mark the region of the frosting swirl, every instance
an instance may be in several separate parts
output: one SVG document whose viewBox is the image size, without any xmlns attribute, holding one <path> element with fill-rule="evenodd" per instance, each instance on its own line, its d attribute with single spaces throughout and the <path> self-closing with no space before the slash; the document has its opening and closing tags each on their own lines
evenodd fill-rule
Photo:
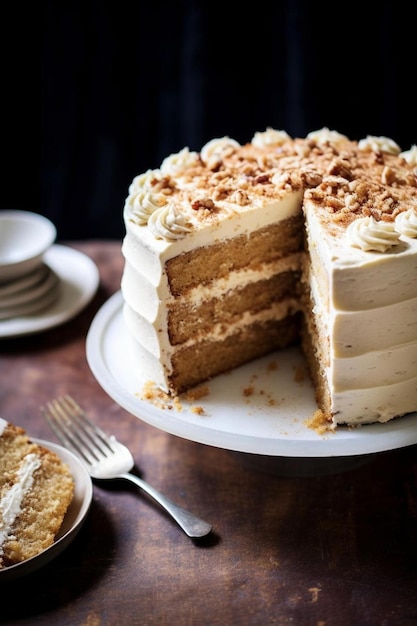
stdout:
<svg viewBox="0 0 417 626">
<path fill-rule="evenodd" d="M 318 145 L 322 145 L 328 143 L 335 145 L 341 144 L 349 139 L 344 135 L 335 130 L 331 130 L 327 127 L 322 127 L 324 128 L 314 131 L 310 132 L 307 136 L 308 139 L 315 141 Z"/>
<path fill-rule="evenodd" d="M 365 251 L 373 251 L 384 252 L 400 243 L 399 239 L 400 235 L 395 229 L 394 224 L 389 222 L 377 221 L 372 217 L 364 217 L 356 220 L 350 224 L 347 230 L 347 235 L 350 239 L 354 247 L 357 247 Z"/>
<path fill-rule="evenodd" d="M 198 152 L 190 152 L 189 147 L 184 147 L 180 152 L 172 154 L 164 159 L 160 167 L 162 174 L 167 175 L 175 175 L 179 171 L 185 168 L 194 166 L 198 161 Z"/>
<path fill-rule="evenodd" d="M 265 132 L 256 132 L 253 137 L 251 141 L 252 145 L 259 148 L 266 147 L 278 147 L 282 145 L 287 141 L 291 139 L 289 135 L 285 131 L 281 130 L 276 130 L 268 126 Z"/>
<path fill-rule="evenodd" d="M 402 212 L 403 213 L 398 214 L 395 220 L 395 229 L 401 234 L 411 238 L 417 238 L 417 210 L 412 208 Z"/>
<path fill-rule="evenodd" d="M 363 139 L 358 142 L 358 146 L 359 150 L 371 150 L 377 152 L 383 152 L 395 155 L 399 154 L 401 149 L 396 142 L 391 139 L 387 137 L 381 136 L 373 136 L 369 135 Z"/>
<path fill-rule="evenodd" d="M 153 193 L 144 189 L 135 194 L 131 194 L 126 201 L 126 207 L 129 208 L 132 214 L 135 218 L 138 224 L 142 225 L 146 225 L 152 213 L 166 204 L 166 199 L 164 195 L 160 193 Z"/>
<path fill-rule="evenodd" d="M 191 229 L 187 225 L 185 218 L 176 211 L 174 204 L 168 203 L 167 205 L 154 211 L 149 217 L 148 222 L 149 229 L 157 239 L 176 240 L 183 238 Z"/>
<path fill-rule="evenodd" d="M 409 165 L 413 166 L 417 166 L 417 145 L 415 144 L 411 146 L 411 148 L 407 151 L 401 152 L 400 155 L 402 157 L 406 160 Z"/>
<path fill-rule="evenodd" d="M 212 139 L 203 146 L 201 150 L 201 157 L 204 162 L 208 162 L 217 157 L 221 157 L 222 153 L 230 148 L 235 148 L 241 145 L 235 140 L 227 136 L 224 137 Z"/>
<path fill-rule="evenodd" d="M 145 188 L 150 189 L 155 181 L 160 181 L 160 172 L 157 168 L 156 170 L 148 169 L 147 171 L 136 176 L 131 183 L 128 189 L 129 195 L 131 195 Z"/>
</svg>

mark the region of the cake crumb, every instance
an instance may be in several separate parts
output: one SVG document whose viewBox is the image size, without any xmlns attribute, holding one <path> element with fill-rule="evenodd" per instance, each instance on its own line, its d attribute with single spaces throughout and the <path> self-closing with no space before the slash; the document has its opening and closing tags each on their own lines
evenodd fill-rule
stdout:
<svg viewBox="0 0 417 626">
<path fill-rule="evenodd" d="M 201 415 L 205 415 L 206 414 L 205 409 L 201 406 L 192 406 L 191 409 L 190 409 L 193 414 Z"/>
<path fill-rule="evenodd" d="M 173 399 L 173 407 L 179 412 L 183 411 L 183 407 L 178 397 L 176 395 Z"/>
<path fill-rule="evenodd" d="M 173 396 L 159 388 L 153 381 L 147 381 L 143 386 L 142 391 L 139 395 L 140 399 L 145 400 L 151 403 L 157 408 L 164 410 L 175 410 L 178 412 L 182 412 L 184 408 L 180 396 Z M 186 401 L 195 401 L 200 399 L 209 395 L 209 388 L 206 386 L 199 386 L 188 391 L 181 396 Z M 203 406 L 196 405 L 189 407 L 191 412 L 197 415 L 206 415 L 206 412 Z"/>
<path fill-rule="evenodd" d="M 306 419 L 305 422 L 306 426 L 314 430 L 321 435 L 334 431 L 334 427 L 329 419 L 323 411 L 318 409 L 313 413 L 312 417 Z"/>
<path fill-rule="evenodd" d="M 206 386 L 200 386 L 187 391 L 184 395 L 184 399 L 194 401 L 207 396 L 209 395 L 209 388 Z"/>
<path fill-rule="evenodd" d="M 141 394 L 138 394 L 141 399 L 151 402 L 154 406 L 163 410 L 175 408 L 178 412 L 182 411 L 182 406 L 177 396 L 173 397 L 166 392 L 157 387 L 153 381 L 147 381 L 143 386 Z"/>
<path fill-rule="evenodd" d="M 276 361 L 271 361 L 267 366 L 267 370 L 270 371 L 275 371 L 280 368 L 279 367 Z"/>
<path fill-rule="evenodd" d="M 304 366 L 298 366 L 294 368 L 294 378 L 295 382 L 300 383 L 304 382 L 306 378 L 306 371 Z"/>
</svg>

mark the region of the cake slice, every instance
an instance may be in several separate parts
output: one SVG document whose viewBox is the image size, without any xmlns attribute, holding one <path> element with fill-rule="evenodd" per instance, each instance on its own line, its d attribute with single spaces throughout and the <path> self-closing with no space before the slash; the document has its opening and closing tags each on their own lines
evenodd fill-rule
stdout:
<svg viewBox="0 0 417 626">
<path fill-rule="evenodd" d="M 21 562 L 38 554 L 51 545 L 60 529 L 74 493 L 74 482 L 68 466 L 53 452 L 31 441 L 24 429 L 8 422 L 0 418 L 0 569 Z"/>
</svg>

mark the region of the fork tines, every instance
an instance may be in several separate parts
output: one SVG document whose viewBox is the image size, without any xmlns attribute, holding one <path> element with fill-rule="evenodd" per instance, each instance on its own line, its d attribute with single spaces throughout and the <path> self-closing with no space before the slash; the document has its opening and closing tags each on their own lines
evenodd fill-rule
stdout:
<svg viewBox="0 0 417 626">
<path fill-rule="evenodd" d="M 59 440 L 66 446 L 73 449 L 77 453 L 90 465 L 99 460 L 96 451 L 98 450 L 104 457 L 110 451 L 112 451 L 111 440 L 100 428 L 91 422 L 85 413 L 73 398 L 66 394 L 65 396 L 56 398 L 47 403 L 45 407 L 41 407 L 42 413 Z"/>
</svg>

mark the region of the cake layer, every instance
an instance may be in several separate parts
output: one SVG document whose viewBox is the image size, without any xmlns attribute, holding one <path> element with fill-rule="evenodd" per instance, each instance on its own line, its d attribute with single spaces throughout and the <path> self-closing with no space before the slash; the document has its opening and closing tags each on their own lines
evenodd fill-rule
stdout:
<svg viewBox="0 0 417 626">
<path fill-rule="evenodd" d="M 300 250 L 303 238 L 301 214 L 267 226 L 251 233 L 247 233 L 215 244 L 180 254 L 167 261 L 166 268 L 170 290 L 174 296 L 182 295 L 192 288 L 211 283 L 214 279 L 227 277 L 229 273 L 244 269 L 250 269 L 265 265 Z M 227 255 L 224 254 L 225 241 L 227 241 Z"/>
<path fill-rule="evenodd" d="M 247 325 L 263 325 L 273 321 L 279 322 L 287 317 L 296 314 L 300 309 L 298 298 L 288 298 L 279 302 L 274 302 L 268 307 L 256 312 L 246 311 L 228 325 L 222 322 L 212 325 L 206 334 L 200 331 L 196 334 L 190 333 L 184 343 L 176 346 L 165 340 L 161 340 L 161 332 L 135 311 L 125 302 L 123 309 L 124 320 L 132 336 L 150 353 L 159 359 L 165 353 L 167 363 L 166 372 L 171 372 L 170 360 L 173 354 L 180 350 L 194 345 L 202 340 L 207 340 L 212 343 L 225 340 L 231 335 L 242 331 Z"/>
<path fill-rule="evenodd" d="M 299 313 L 285 318 L 281 321 L 273 319 L 245 324 L 242 328 L 224 338 L 203 341 L 189 344 L 174 353 L 172 357 L 172 369 L 169 373 L 165 369 L 165 361 L 150 353 L 146 349 L 140 342 L 134 340 L 130 346 L 133 367 L 137 370 L 139 379 L 149 381 L 165 391 L 175 388 L 178 394 L 221 373 L 226 372 L 238 366 L 269 353 L 273 350 L 284 348 L 298 341 L 300 320 Z M 128 323 L 127 327 L 132 330 Z"/>
<path fill-rule="evenodd" d="M 215 325 L 233 324 L 239 321 L 248 309 L 248 303 L 250 303 L 250 310 L 252 314 L 270 307 L 272 302 L 280 302 L 291 297 L 295 300 L 297 295 L 296 290 L 295 275 L 291 272 L 281 273 L 271 278 L 248 284 L 239 289 L 228 291 L 221 297 L 211 299 L 204 302 L 199 306 L 194 306 L 187 303 L 174 307 L 172 311 L 168 311 L 168 328 L 171 344 L 176 345 L 186 342 L 190 336 L 202 335 L 207 336 Z"/>
<path fill-rule="evenodd" d="M 233 290 L 240 290 L 244 287 L 252 285 L 261 280 L 268 281 L 281 274 L 287 277 L 289 273 L 299 272 L 301 264 L 301 253 L 297 252 L 269 263 L 260 263 L 254 268 L 245 268 L 240 271 L 231 271 L 227 276 L 217 279 L 213 278 L 209 284 L 201 284 L 188 291 L 185 297 L 181 297 L 177 302 L 192 307 L 199 307 L 211 299 L 215 298 L 220 299 Z M 121 283 L 121 288 L 125 299 L 134 310 L 151 323 L 165 323 L 167 309 L 176 302 L 175 297 L 167 293 L 167 286 L 163 281 L 156 287 L 150 283 L 142 267 L 139 271 L 126 260 Z M 286 290 L 283 285 L 280 290 Z"/>
<path fill-rule="evenodd" d="M 269 353 L 274 350 L 287 347 L 298 340 L 300 319 L 298 315 L 292 315 L 281 320 L 273 319 L 263 322 L 248 323 L 240 330 L 218 341 L 202 341 L 176 352 L 173 357 L 173 373 L 170 377 L 170 382 L 180 393 L 199 383 L 221 373 L 226 372 L 238 366 Z"/>
</svg>

